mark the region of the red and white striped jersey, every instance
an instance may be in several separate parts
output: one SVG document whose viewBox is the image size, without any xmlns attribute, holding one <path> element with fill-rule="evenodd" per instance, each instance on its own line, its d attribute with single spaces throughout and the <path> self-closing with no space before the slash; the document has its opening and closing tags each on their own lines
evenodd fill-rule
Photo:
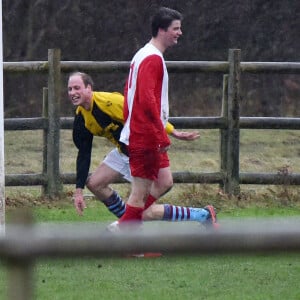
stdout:
<svg viewBox="0 0 300 300">
<path fill-rule="evenodd" d="M 165 147 L 171 144 L 164 128 L 165 128 L 169 115 L 168 90 L 168 73 L 162 53 L 152 44 L 148 43 L 136 53 L 131 62 L 130 70 L 125 89 L 124 117 L 125 121 L 124 127 L 119 140 L 132 148 L 141 149 L 156 149 L 159 147 Z"/>
</svg>

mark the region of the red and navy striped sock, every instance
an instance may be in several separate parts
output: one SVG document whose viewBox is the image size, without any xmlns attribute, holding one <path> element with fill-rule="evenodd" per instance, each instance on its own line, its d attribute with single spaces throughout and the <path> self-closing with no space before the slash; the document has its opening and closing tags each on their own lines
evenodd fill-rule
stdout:
<svg viewBox="0 0 300 300">
<path fill-rule="evenodd" d="M 172 221 L 195 221 L 202 222 L 206 221 L 206 220 L 208 216 L 208 211 L 202 208 L 185 207 L 166 204 L 164 206 L 164 213 L 163 220 Z"/>
<path fill-rule="evenodd" d="M 125 212 L 126 206 L 125 208 L 125 203 L 115 190 L 114 192 L 113 190 L 113 194 L 107 199 L 103 201 L 103 202 L 108 209 L 116 216 L 119 218 L 122 217 Z"/>
</svg>

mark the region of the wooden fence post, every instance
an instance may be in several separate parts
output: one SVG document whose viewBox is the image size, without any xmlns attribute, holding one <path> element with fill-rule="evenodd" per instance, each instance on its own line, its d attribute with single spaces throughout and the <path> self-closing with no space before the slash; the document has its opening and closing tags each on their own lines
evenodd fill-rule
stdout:
<svg viewBox="0 0 300 300">
<path fill-rule="evenodd" d="M 10 257 L 7 262 L 8 289 L 8 300 L 30 300 L 34 298 L 34 293 L 33 274 L 35 261 L 30 258 L 23 257 L 25 258 L 18 258 L 14 259 Z M 33 217 L 31 212 L 27 210 L 22 209 L 14 212 L 12 216 L 11 225 L 24 226 L 29 226 L 33 224 Z"/>
<path fill-rule="evenodd" d="M 48 128 L 43 130 L 43 166 L 42 173 L 46 178 L 47 176 L 47 148 L 48 132 Z M 49 119 L 48 108 L 48 88 L 44 87 L 43 90 L 43 98 L 42 117 L 47 119 Z M 46 193 L 47 187 L 44 183 L 42 186 L 42 194 L 45 195 Z"/>
<path fill-rule="evenodd" d="M 219 131 L 220 133 L 220 170 L 224 179 L 227 175 L 227 152 L 228 138 L 228 134 L 227 129 L 221 128 Z M 222 117 L 227 128 L 228 124 L 228 74 L 223 75 L 223 85 L 222 100 L 222 104 L 221 117 Z M 225 184 L 224 180 L 219 186 L 221 190 L 223 190 L 225 185 Z"/>
<path fill-rule="evenodd" d="M 226 177 L 224 189 L 227 194 L 233 195 L 237 195 L 240 193 L 239 178 L 239 134 L 240 136 L 239 127 L 239 112 L 240 90 L 240 75 L 241 71 L 240 69 L 241 53 L 240 49 L 229 49 L 229 65 L 228 88 L 228 112 L 227 133 L 228 137 L 227 142 L 227 148 Z"/>
<path fill-rule="evenodd" d="M 51 198 L 57 197 L 61 193 L 63 188 L 60 176 L 59 166 L 59 162 L 60 130 L 60 108 L 61 86 L 61 65 L 60 67 L 61 54 L 60 49 L 48 49 L 48 56 L 49 69 L 48 78 L 48 118 L 47 147 L 47 158 L 46 162 L 47 170 L 47 185 L 45 189 L 45 194 Z"/>
</svg>

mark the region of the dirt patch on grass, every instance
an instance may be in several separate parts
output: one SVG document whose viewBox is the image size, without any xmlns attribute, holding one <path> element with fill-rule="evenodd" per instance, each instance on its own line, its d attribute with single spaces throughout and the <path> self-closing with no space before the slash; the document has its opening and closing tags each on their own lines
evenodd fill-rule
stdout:
<svg viewBox="0 0 300 300">
<path fill-rule="evenodd" d="M 171 191 L 158 200 L 159 204 L 167 203 L 175 205 L 194 207 L 203 207 L 208 204 L 214 205 L 218 211 L 229 211 L 236 208 L 259 207 L 263 208 L 270 207 L 300 207 L 300 190 L 298 186 L 257 186 L 253 185 L 248 187 L 242 186 L 241 193 L 237 196 L 230 196 L 223 193 L 219 189 L 217 185 L 181 184 L 175 184 Z M 21 190 L 17 192 L 7 194 L 6 199 L 6 206 L 7 210 L 12 210 L 16 208 L 31 208 L 41 206 L 49 208 L 63 208 L 73 205 L 72 196 L 74 191 L 70 190 L 65 192 L 58 197 L 52 199 L 40 196 L 41 193 L 32 193 Z M 128 195 L 126 191 L 122 191 L 121 189 L 117 189 L 125 201 Z"/>
<path fill-rule="evenodd" d="M 52 198 L 44 197 L 42 196 L 36 197 L 27 193 L 19 193 L 15 195 L 11 195 L 6 197 L 5 200 L 5 205 L 8 210 L 12 209 L 21 208 L 28 208 L 40 206 L 51 208 L 53 207 L 58 208 L 62 207 L 66 205 L 70 205 L 72 196 L 72 192 L 65 192 L 67 193 L 63 193 L 60 197 Z"/>
</svg>

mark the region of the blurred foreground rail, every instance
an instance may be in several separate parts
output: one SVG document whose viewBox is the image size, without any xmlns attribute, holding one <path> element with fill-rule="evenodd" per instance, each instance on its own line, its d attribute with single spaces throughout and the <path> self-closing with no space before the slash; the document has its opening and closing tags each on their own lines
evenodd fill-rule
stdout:
<svg viewBox="0 0 300 300">
<path fill-rule="evenodd" d="M 107 224 L 102 223 L 34 224 L 20 224 L 8 224 L 0 237 L 0 257 L 5 260 L 8 273 L 8 300 L 23 300 L 34 299 L 34 280 L 33 271 L 36 260 L 43 257 L 56 258 L 65 258 L 76 257 L 80 258 L 97 257 L 124 257 L 129 254 L 151 252 L 161 252 L 164 256 L 181 255 L 242 254 L 256 254 L 260 252 L 269 253 L 300 252 L 300 218 L 287 218 L 283 219 L 257 219 L 221 220 L 219 230 L 207 229 L 195 222 L 178 223 L 156 222 L 146 222 L 142 228 L 132 228 L 113 233 L 106 230 Z"/>
</svg>

